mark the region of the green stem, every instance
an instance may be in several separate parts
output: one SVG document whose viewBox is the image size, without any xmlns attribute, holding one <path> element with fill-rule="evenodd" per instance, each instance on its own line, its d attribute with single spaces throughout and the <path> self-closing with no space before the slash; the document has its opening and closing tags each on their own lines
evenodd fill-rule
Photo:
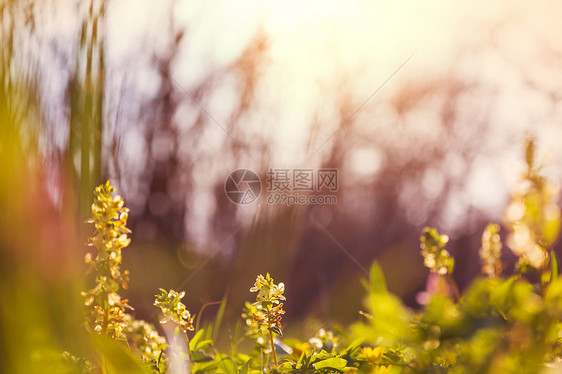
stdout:
<svg viewBox="0 0 562 374">
<path fill-rule="evenodd" d="M 195 331 L 198 331 L 199 329 L 199 325 L 201 316 L 206 307 L 212 305 L 220 304 L 223 302 L 221 301 L 217 301 L 215 302 L 209 302 L 203 305 L 200 310 L 197 314 L 196 322 L 195 327 Z"/>
<path fill-rule="evenodd" d="M 188 363 L 189 367 L 189 373 L 191 374 L 192 372 L 192 361 L 190 349 L 189 343 L 189 339 L 186 330 L 184 329 L 183 331 L 187 346 Z"/>
<path fill-rule="evenodd" d="M 107 330 L 109 322 L 109 306 L 108 304 L 105 308 L 104 314 L 103 329 L 103 334 L 107 336 Z"/>
<path fill-rule="evenodd" d="M 548 251 L 545 251 L 546 260 L 544 261 L 543 262 L 542 267 L 540 270 L 540 289 L 542 294 L 544 295 L 547 287 L 549 283 L 550 283 L 552 279 L 551 268 L 551 256 L 550 256 Z"/>
<path fill-rule="evenodd" d="M 269 330 L 269 332 L 271 347 L 273 356 L 276 369 L 278 367 L 278 363 L 276 355 L 274 343 L 273 339 L 273 335 L 271 330 Z"/>
<path fill-rule="evenodd" d="M 447 280 L 453 290 L 455 301 L 458 302 L 460 301 L 460 293 L 457 285 L 453 277 L 449 274 L 447 274 Z"/>
</svg>

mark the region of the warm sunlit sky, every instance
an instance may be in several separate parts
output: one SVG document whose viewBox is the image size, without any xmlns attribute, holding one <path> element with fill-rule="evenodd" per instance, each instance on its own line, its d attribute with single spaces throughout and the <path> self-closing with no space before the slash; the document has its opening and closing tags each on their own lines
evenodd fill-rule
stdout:
<svg viewBox="0 0 562 374">
<path fill-rule="evenodd" d="M 170 30 L 185 28 L 186 35 L 172 72 L 179 90 L 189 91 L 211 73 L 231 64 L 260 31 L 265 35 L 268 47 L 261 65 L 255 95 L 256 108 L 235 124 L 246 141 L 257 135 L 270 139 L 270 167 L 317 166 L 323 157 L 324 142 L 333 140 L 332 136 L 341 123 L 339 103 L 345 98 L 349 104 L 348 112 L 358 124 L 358 132 L 402 141 L 404 133 L 393 134 L 397 118 L 390 101 L 397 93 L 454 76 L 475 85 L 465 96 L 458 110 L 459 120 L 469 128 L 487 112 L 491 128 L 483 140 L 483 152 L 468 171 L 468 182 L 450 209 L 450 220 L 464 213 L 468 205 L 498 213 L 504 205 L 508 191 L 521 169 L 521 146 L 523 137 L 540 127 L 539 140 L 549 152 L 551 165 L 561 165 L 562 109 L 560 104 L 562 31 L 559 25 L 562 2 L 544 0 L 531 3 L 523 1 L 469 2 L 436 0 L 322 1 L 176 1 L 174 5 L 169 1 L 133 0 L 112 0 L 107 12 L 109 109 L 116 106 L 121 92 L 126 92 L 127 102 L 122 108 L 122 132 L 126 134 L 124 155 L 131 167 L 128 172 L 134 175 L 146 152 L 141 126 L 136 123 L 142 98 L 155 93 L 158 87 L 152 52 L 165 52 L 169 45 Z M 238 86 L 235 77 L 218 74 L 215 87 L 202 105 L 218 123 L 210 121 L 199 142 L 202 152 L 218 153 L 226 135 L 223 129 L 237 100 Z M 207 187 L 236 167 L 260 168 L 260 155 L 251 152 L 241 166 L 225 162 L 198 165 L 199 204 L 193 208 L 194 222 L 203 222 L 213 208 Z M 406 119 L 409 140 L 432 138 L 432 122 L 438 121 L 437 96 Z M 374 176 L 385 157 L 367 145 L 350 150 L 348 164 L 361 179 Z M 76 29 L 75 8 L 58 6 L 54 22 L 48 23 L 47 31 L 69 42 Z M 420 189 L 430 199 L 440 194 L 444 177 L 439 170 L 429 170 Z M 186 98 L 176 114 L 178 127 L 189 126 L 198 106 Z M 311 125 L 315 118 L 320 124 L 317 139 L 307 148 Z M 60 98 L 65 86 L 52 80 L 51 89 Z M 462 163 L 459 155 L 452 154 L 450 166 Z M 560 168 L 553 168 L 554 177 L 561 178 Z M 61 48 L 72 50 L 72 43 L 63 43 Z"/>
<path fill-rule="evenodd" d="M 353 95 L 354 100 L 361 105 L 409 56 L 414 56 L 377 95 L 383 98 L 393 93 L 407 80 L 425 81 L 451 70 L 494 86 L 502 97 L 497 113 L 501 120 L 520 128 L 532 121 L 541 121 L 540 115 L 548 110 L 532 92 L 521 98 L 521 75 L 526 74 L 541 87 L 556 90 L 561 78 L 559 69 L 549 65 L 548 52 L 556 53 L 560 41 L 558 19 L 562 6 L 558 1 L 540 1 L 531 5 L 522 1 L 501 1 L 490 4 L 480 1 L 470 3 L 435 1 L 310 1 L 304 5 L 297 1 L 246 1 L 238 2 L 216 1 L 201 3 L 177 1 L 173 11 L 176 25 L 185 25 L 188 36 L 173 75 L 181 86 L 189 88 L 205 77 L 211 69 L 229 64 L 239 55 L 258 30 L 262 30 L 268 38 L 269 50 L 256 97 L 269 109 L 280 113 L 271 113 L 282 130 L 279 135 L 288 141 L 298 140 L 307 135 L 308 118 L 320 107 L 326 118 L 330 118 L 334 92 L 340 91 Z M 141 69 L 150 58 L 148 50 L 144 59 L 136 53 L 146 48 L 144 43 L 157 50 L 166 48 L 170 6 L 168 1 L 112 1 L 109 11 L 109 58 L 115 61 L 115 79 L 125 79 L 117 74 L 130 72 L 131 67 Z M 206 108 L 220 122 L 225 121 L 234 100 L 229 95 L 228 81 Z M 156 89 L 148 74 L 134 83 L 141 93 Z M 327 135 L 333 131 L 335 124 L 325 123 Z M 367 105 L 374 107 L 378 101 L 375 96 Z M 500 53 L 491 50 L 493 46 L 501 47 Z M 461 53 L 467 54 L 464 60 L 457 61 Z M 511 105 L 515 98 L 520 105 Z"/>
</svg>

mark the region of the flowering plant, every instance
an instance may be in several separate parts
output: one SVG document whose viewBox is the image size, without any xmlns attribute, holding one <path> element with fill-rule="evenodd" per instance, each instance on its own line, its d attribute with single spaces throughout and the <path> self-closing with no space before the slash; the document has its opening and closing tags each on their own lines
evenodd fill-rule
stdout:
<svg viewBox="0 0 562 374">
<path fill-rule="evenodd" d="M 283 305 L 280 301 L 286 300 L 283 295 L 285 288 L 284 283 L 275 284 L 268 272 L 265 277 L 260 274 L 257 278 L 253 287 L 249 288 L 251 292 L 257 292 L 256 301 L 253 305 L 257 308 L 253 314 L 253 322 L 259 326 L 260 332 L 262 327 L 267 329 L 269 333 L 272 353 L 274 358 L 275 365 L 278 366 L 273 337 L 273 333 L 282 336 L 281 325 L 282 316 L 285 312 L 283 309 Z"/>
</svg>

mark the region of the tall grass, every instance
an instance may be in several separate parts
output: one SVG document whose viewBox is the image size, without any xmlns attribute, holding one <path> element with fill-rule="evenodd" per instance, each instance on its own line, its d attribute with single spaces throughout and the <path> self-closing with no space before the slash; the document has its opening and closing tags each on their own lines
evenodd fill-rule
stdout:
<svg viewBox="0 0 562 374">
<path fill-rule="evenodd" d="M 74 202 L 64 200 L 61 206 L 55 207 L 48 197 L 46 175 L 53 172 L 40 151 L 41 131 L 44 123 L 38 62 L 29 54 L 29 39 L 35 37 L 35 15 L 44 4 L 33 1 L 0 1 L 0 278 L 0 293 L 2 300 L 0 307 L 0 348 L 2 352 L 1 371 L 13 373 L 69 372 L 73 370 L 64 364 L 62 352 L 69 350 L 78 355 L 85 355 L 91 348 L 91 343 L 83 329 L 82 308 L 80 294 L 83 269 L 79 264 L 82 241 L 77 233 Z M 73 83 L 69 151 L 74 178 L 78 187 L 80 217 L 84 217 L 86 207 L 90 205 L 93 186 L 100 180 L 103 103 L 103 22 L 106 5 L 92 2 L 82 23 L 82 28 L 78 42 L 76 75 Z M 59 185 L 60 190 L 67 190 L 66 186 Z"/>
<path fill-rule="evenodd" d="M 71 162 L 71 171 L 75 181 L 78 194 L 79 217 L 85 218 L 88 214 L 91 197 L 91 191 L 101 182 L 101 157 L 103 128 L 104 74 L 104 42 L 105 16 L 106 2 L 92 0 L 81 24 L 74 76 L 71 87 L 70 135 L 68 146 L 68 155 Z"/>
</svg>

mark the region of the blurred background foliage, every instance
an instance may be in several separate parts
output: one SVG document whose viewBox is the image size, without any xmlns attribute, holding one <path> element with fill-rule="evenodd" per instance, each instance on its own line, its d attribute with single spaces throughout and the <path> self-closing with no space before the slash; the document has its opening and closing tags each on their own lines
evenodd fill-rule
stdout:
<svg viewBox="0 0 562 374">
<path fill-rule="evenodd" d="M 228 296 L 224 319 L 237 320 L 255 274 L 269 272 L 286 284 L 285 322 L 297 330 L 297 322 L 309 318 L 307 329 L 316 330 L 315 320 L 354 321 L 361 306 L 360 271 L 345 251 L 363 265 L 377 258 L 385 270 L 388 288 L 413 307 L 427 280 L 417 242 L 422 228 L 429 224 L 450 235 L 448 247 L 456 262 L 455 278 L 461 289 L 479 271 L 478 254 L 482 232 L 488 221 L 500 221 L 510 190 L 525 166 L 519 157 L 525 137 L 533 135 L 544 150 L 545 173 L 561 181 L 562 99 L 559 93 L 561 49 L 556 17 L 562 7 L 557 1 L 477 3 L 465 5 L 432 1 L 422 5 L 408 1 L 346 5 L 314 3 L 308 6 L 245 3 L 236 7 L 224 1 L 206 6 L 187 1 L 64 1 L 0 0 L 1 33 L 0 100 L 0 232 L 3 348 L 14 366 L 33 365 L 36 353 L 9 343 L 12 337 L 21 336 L 23 348 L 48 346 L 55 353 L 74 345 L 77 353 L 90 349 L 81 337 L 81 301 L 86 237 L 92 232 L 84 225 L 97 183 L 109 178 L 129 206 L 133 243 L 124 256 L 124 266 L 131 270 L 131 287 L 124 296 L 134 301 L 137 316 L 156 322 L 151 299 L 158 288 L 186 290 L 186 303 L 191 311 Z M 263 196 L 250 206 L 236 206 L 228 200 L 222 188 L 230 170 L 252 168 L 265 182 L 268 168 L 339 168 L 338 204 L 331 206 L 268 206 Z M 212 320 L 219 304 L 211 304 L 200 318 Z M 516 258 L 504 251 L 504 261 L 512 265 Z"/>
</svg>

